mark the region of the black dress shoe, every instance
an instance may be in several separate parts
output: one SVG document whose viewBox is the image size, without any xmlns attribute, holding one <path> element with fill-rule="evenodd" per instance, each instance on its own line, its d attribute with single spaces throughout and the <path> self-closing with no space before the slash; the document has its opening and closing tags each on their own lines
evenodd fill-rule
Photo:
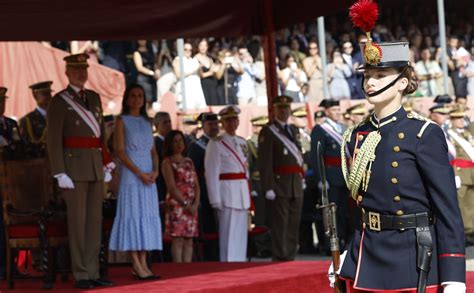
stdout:
<svg viewBox="0 0 474 293">
<path fill-rule="evenodd" d="M 74 287 L 80 289 L 90 289 L 94 288 L 94 285 L 88 280 L 78 280 L 74 283 Z"/>
<path fill-rule="evenodd" d="M 97 287 L 101 287 L 112 286 L 114 285 L 114 283 L 106 279 L 97 279 L 93 280 L 90 280 L 90 282 L 93 286 Z"/>
</svg>

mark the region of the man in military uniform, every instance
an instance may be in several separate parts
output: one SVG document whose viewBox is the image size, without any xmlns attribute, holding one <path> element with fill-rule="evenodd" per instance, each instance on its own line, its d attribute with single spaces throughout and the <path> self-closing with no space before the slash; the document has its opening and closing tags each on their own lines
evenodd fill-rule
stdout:
<svg viewBox="0 0 474 293">
<path fill-rule="evenodd" d="M 446 137 L 446 142 L 448 147 L 448 151 L 449 161 L 451 161 L 456 158 L 456 149 L 454 145 L 449 138 L 448 132 L 449 126 L 449 115 L 452 109 L 448 104 L 442 103 L 437 103 L 432 106 L 429 110 L 430 113 L 429 118 L 443 129 Z"/>
<path fill-rule="evenodd" d="M 268 123 L 268 116 L 258 116 L 251 119 L 251 121 L 253 132 L 251 136 L 247 140 L 247 144 L 249 151 L 248 162 L 249 160 L 249 167 L 252 190 L 252 196 L 254 199 L 255 209 L 255 213 L 254 222 L 257 226 L 261 226 L 265 225 L 265 199 L 261 189 L 260 180 L 260 174 L 258 170 L 257 162 L 258 156 L 258 136 L 263 126 Z"/>
<path fill-rule="evenodd" d="M 316 180 L 319 190 L 322 187 L 321 176 L 318 171 L 318 158 L 317 149 L 318 141 L 321 145 L 321 151 L 324 158 L 324 162 L 329 189 L 328 190 L 329 201 L 337 203 L 337 223 L 338 235 L 342 244 L 347 239 L 348 209 L 349 194 L 342 173 L 340 156 L 341 152 L 342 134 L 345 130 L 345 126 L 339 123 L 341 118 L 339 101 L 327 99 L 323 99 L 319 105 L 325 109 L 326 120 L 320 125 L 316 125 L 313 129 L 311 135 L 311 166 L 315 175 Z M 319 247 L 324 247 L 327 253 L 329 249 L 329 244 L 324 237 L 323 239 L 319 239 L 320 243 L 325 243 Z"/>
<path fill-rule="evenodd" d="M 202 113 L 198 116 L 197 120 L 201 123 L 203 131 L 203 135 L 191 144 L 188 151 L 188 157 L 192 159 L 199 181 L 201 198 L 200 196 L 199 224 L 201 225 L 201 230 L 205 235 L 206 233 L 218 233 L 216 219 L 214 213 L 209 201 L 205 177 L 204 161 L 207 145 L 211 139 L 215 139 L 219 133 L 219 123 L 217 115 L 211 112 L 206 113 Z M 207 242 L 204 248 L 204 261 L 219 261 L 219 257 L 218 242 L 213 240 Z"/>
<path fill-rule="evenodd" d="M 163 159 L 163 145 L 165 137 L 172 129 L 171 118 L 168 112 L 159 112 L 155 114 L 153 122 L 156 129 L 155 140 L 155 146 L 158 156 L 160 163 Z M 157 177 L 156 182 L 158 193 L 159 201 L 160 205 L 164 203 L 167 194 L 167 190 L 164 178 L 160 171 L 160 175 Z M 160 211 L 165 209 L 160 209 Z"/>
<path fill-rule="evenodd" d="M 37 106 L 35 110 L 29 113 L 22 118 L 19 123 L 20 127 L 20 134 L 27 145 L 33 157 L 44 157 L 46 154 L 46 116 L 49 105 L 52 98 L 51 91 L 51 87 L 52 81 L 46 81 L 32 84 L 30 88 L 37 104 Z"/>
<path fill-rule="evenodd" d="M 88 78 L 88 54 L 77 54 L 65 57 L 66 67 L 66 73 L 69 83 L 68 87 L 55 95 L 52 100 L 47 113 L 47 147 L 52 173 L 57 180 L 67 207 L 67 218 L 72 270 L 75 280 L 75 287 L 82 289 L 113 285 L 110 281 L 103 279 L 99 276 L 99 255 L 101 239 L 102 205 L 104 189 L 104 181 L 108 182 L 111 178 L 110 172 L 113 166 L 106 147 L 102 108 L 100 97 L 96 92 L 83 88 Z"/>
<path fill-rule="evenodd" d="M 220 262 L 245 261 L 246 257 L 248 232 L 248 212 L 251 201 L 248 180 L 248 163 L 246 155 L 246 140 L 236 135 L 236 131 L 239 125 L 239 117 L 240 109 L 233 104 L 222 109 L 219 113 L 224 133 L 216 138 L 209 141 L 206 150 L 205 158 L 204 162 L 207 191 L 210 204 L 218 213 Z"/>
<path fill-rule="evenodd" d="M 458 191 L 458 199 L 461 212 L 463 218 L 466 244 L 470 245 L 474 245 L 474 162 L 474 139 L 473 134 L 464 126 L 465 109 L 461 106 L 457 106 L 449 113 L 452 127 L 448 131 L 449 137 L 455 148 L 455 159 L 450 162 L 453 167 L 455 172 Z"/>
<path fill-rule="evenodd" d="M 301 147 L 304 161 L 305 181 L 303 201 L 299 237 L 299 253 L 308 254 L 314 254 L 318 252 L 314 246 L 313 231 L 312 224 L 315 223 L 318 216 L 318 212 L 315 207 L 317 202 L 317 188 L 313 179 L 314 175 L 312 170 L 310 167 L 310 157 L 311 141 L 310 132 L 307 128 L 308 124 L 306 107 L 304 106 L 292 110 L 291 120 L 293 125 L 297 128 L 297 139 Z"/>
<path fill-rule="evenodd" d="M 297 128 L 287 123 L 291 113 L 291 107 L 292 98 L 285 96 L 278 96 L 272 100 L 275 120 L 263 127 L 259 135 L 258 162 L 262 189 L 269 204 L 269 219 L 272 238 L 272 257 L 274 261 L 280 261 L 295 260 L 299 238 L 299 229 L 303 197 L 304 163 L 300 145 L 297 138 L 298 134 Z"/>
<path fill-rule="evenodd" d="M 348 108 L 346 111 L 349 115 L 349 119 L 351 120 L 352 124 L 353 125 L 357 125 L 363 120 L 366 115 L 367 117 L 368 112 L 366 108 L 365 103 L 358 103 L 360 104 L 356 104 Z"/>
</svg>

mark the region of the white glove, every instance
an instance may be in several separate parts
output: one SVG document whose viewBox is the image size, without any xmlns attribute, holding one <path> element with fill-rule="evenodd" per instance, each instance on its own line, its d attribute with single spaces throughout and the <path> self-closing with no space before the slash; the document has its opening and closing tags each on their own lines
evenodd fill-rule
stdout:
<svg viewBox="0 0 474 293">
<path fill-rule="evenodd" d="M 272 201 L 275 199 L 276 195 L 274 191 L 272 190 L 268 190 L 265 195 L 266 199 Z"/>
<path fill-rule="evenodd" d="M 61 173 L 54 176 L 58 181 L 58 184 L 60 188 L 67 189 L 74 189 L 75 187 L 72 180 L 69 176 L 64 173 Z"/>
<path fill-rule="evenodd" d="M 460 176 L 455 176 L 455 181 L 456 189 L 460 189 L 461 188 L 461 184 L 462 184 Z"/>
<path fill-rule="evenodd" d="M 443 283 L 442 285 L 444 289 L 443 290 L 444 293 L 465 293 L 466 291 L 466 286 L 464 283 L 458 282 L 445 282 L 447 283 Z"/>
<path fill-rule="evenodd" d="M 330 287 L 333 288 L 334 288 L 335 280 L 335 274 L 339 274 L 343 265 L 343 263 L 347 253 L 347 250 L 340 255 L 340 264 L 339 268 L 335 273 L 334 270 L 333 264 L 332 262 L 328 270 L 328 279 L 330 283 Z"/>
<path fill-rule="evenodd" d="M 112 176 L 111 172 L 107 171 L 105 171 L 104 174 L 104 182 L 107 183 L 111 181 L 112 180 Z"/>
<path fill-rule="evenodd" d="M 321 190 L 323 189 L 323 185 L 321 180 L 319 183 L 318 181 L 318 189 Z M 326 185 L 328 191 L 330 188 L 329 182 L 326 180 Z"/>
</svg>

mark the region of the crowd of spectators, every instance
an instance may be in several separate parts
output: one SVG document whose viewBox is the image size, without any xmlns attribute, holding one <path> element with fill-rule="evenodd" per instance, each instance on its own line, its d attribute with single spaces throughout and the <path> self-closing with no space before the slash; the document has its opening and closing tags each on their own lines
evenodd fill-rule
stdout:
<svg viewBox="0 0 474 293">
<path fill-rule="evenodd" d="M 267 104 L 262 44 L 260 37 L 190 39 L 185 41 L 183 65 L 185 78 L 186 108 L 203 109 L 207 105 L 244 104 L 263 105 Z M 159 100 L 166 92 L 171 91 L 176 95 L 179 105 L 183 107 L 182 88 L 179 81 L 180 67 L 175 40 L 140 40 L 135 42 L 119 41 L 73 41 L 69 43 L 57 42 L 51 45 L 76 53 L 87 52 L 104 65 L 123 72 L 126 76 L 127 83 L 137 82 L 146 89 L 149 105 Z M 375 42 L 399 40 L 410 42 L 411 60 L 421 87 L 414 95 L 432 97 L 445 93 L 441 65 L 441 49 L 436 12 L 436 7 L 425 3 L 419 7 L 397 8 L 388 5 L 381 12 L 383 21 L 376 25 L 372 35 Z M 312 21 L 281 30 L 275 33 L 277 56 L 277 73 L 280 92 L 292 97 L 297 102 L 319 102 L 323 97 L 322 65 L 317 39 L 317 22 Z M 362 76 L 357 69 L 362 62 L 358 43 L 365 40 L 365 36 L 353 29 L 346 15 L 326 17 L 326 33 L 327 73 L 329 99 L 363 99 L 365 95 L 359 90 Z M 448 7 L 447 19 L 448 89 L 448 94 L 458 97 L 474 96 L 473 26 L 467 14 L 460 14 L 458 9 Z M 400 9 L 404 11 L 395 13 Z"/>
</svg>

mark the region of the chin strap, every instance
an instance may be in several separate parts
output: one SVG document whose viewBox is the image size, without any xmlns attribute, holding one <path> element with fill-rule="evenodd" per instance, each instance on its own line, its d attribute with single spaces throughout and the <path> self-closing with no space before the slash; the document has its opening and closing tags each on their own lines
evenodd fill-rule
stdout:
<svg viewBox="0 0 474 293">
<path fill-rule="evenodd" d="M 371 97 L 376 96 L 382 93 L 394 85 L 402 76 L 405 72 L 408 67 L 405 67 L 399 75 L 391 82 L 387 85 L 381 89 L 370 94 L 365 91 L 364 86 L 365 77 L 362 78 L 361 87 L 366 97 Z"/>
</svg>

